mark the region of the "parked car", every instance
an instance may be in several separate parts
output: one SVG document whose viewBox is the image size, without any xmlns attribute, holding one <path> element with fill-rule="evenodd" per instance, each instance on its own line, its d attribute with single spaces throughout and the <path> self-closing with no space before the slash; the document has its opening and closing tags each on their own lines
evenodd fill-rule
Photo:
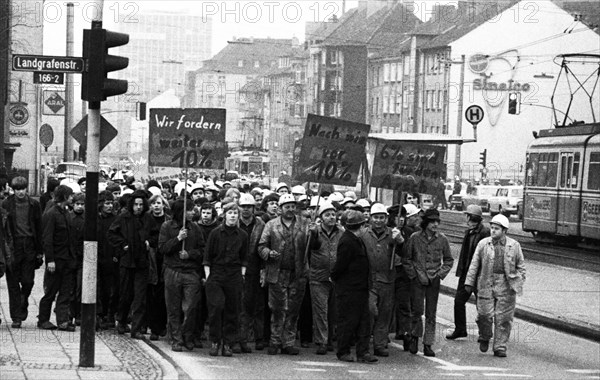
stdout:
<svg viewBox="0 0 600 380">
<path fill-rule="evenodd" d="M 478 185 L 473 188 L 471 192 L 463 196 L 461 201 L 460 210 L 465 210 L 468 206 L 472 204 L 479 205 L 485 213 L 490 210 L 488 209 L 489 197 L 495 196 L 499 186 L 489 185 Z"/>
<path fill-rule="evenodd" d="M 429 194 L 420 194 L 421 200 L 421 208 L 422 210 L 426 210 L 434 207 L 433 200 L 433 196 Z"/>
<path fill-rule="evenodd" d="M 518 212 L 518 204 L 523 198 L 523 186 L 501 186 L 497 191 L 495 196 L 489 198 L 489 210 L 491 215 L 493 216 L 501 213 L 508 217 L 514 214 L 515 216 Z"/>
<path fill-rule="evenodd" d="M 82 177 L 85 177 L 86 175 L 87 166 L 85 164 L 78 162 L 62 162 L 56 166 L 54 171 L 55 175 L 59 180 L 66 179 L 72 180 L 76 182 L 78 180 Z"/>
</svg>

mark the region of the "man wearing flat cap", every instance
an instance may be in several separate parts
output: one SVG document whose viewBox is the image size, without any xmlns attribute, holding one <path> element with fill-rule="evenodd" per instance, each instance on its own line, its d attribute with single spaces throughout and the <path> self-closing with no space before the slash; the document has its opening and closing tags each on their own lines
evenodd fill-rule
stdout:
<svg viewBox="0 0 600 380">
<path fill-rule="evenodd" d="M 421 224 L 421 230 L 412 234 L 408 242 L 406 257 L 407 264 L 406 269 L 408 275 L 411 279 L 412 291 L 412 303 L 411 308 L 412 312 L 409 350 L 412 354 L 416 354 L 418 350 L 418 339 L 423 333 L 423 326 L 422 315 L 425 310 L 425 325 L 423 341 L 424 347 L 423 352 L 425 356 L 436 356 L 431 347 L 435 340 L 436 318 L 437 305 L 441 281 L 445 278 L 452 268 L 454 259 L 451 254 L 449 242 L 445 235 L 437 231 L 440 221 L 438 209 L 429 209 L 424 212 Z"/>
</svg>

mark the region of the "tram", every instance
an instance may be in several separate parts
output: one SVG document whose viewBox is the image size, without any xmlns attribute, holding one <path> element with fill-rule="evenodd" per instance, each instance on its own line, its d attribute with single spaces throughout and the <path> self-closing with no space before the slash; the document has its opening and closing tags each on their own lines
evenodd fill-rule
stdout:
<svg viewBox="0 0 600 380">
<path fill-rule="evenodd" d="M 575 126 L 540 131 L 537 138 L 529 145 L 526 155 L 526 178 L 524 191 L 523 230 L 532 233 L 537 241 L 542 242 L 563 243 L 596 246 L 600 247 L 600 123 Z"/>
<path fill-rule="evenodd" d="M 244 176 L 247 176 L 253 173 L 257 176 L 259 176 L 264 172 L 266 176 L 270 175 L 270 160 L 268 152 L 261 150 L 242 150 L 238 151 L 234 151 L 230 152 L 230 156 L 226 158 L 226 171 L 235 171 Z"/>
</svg>

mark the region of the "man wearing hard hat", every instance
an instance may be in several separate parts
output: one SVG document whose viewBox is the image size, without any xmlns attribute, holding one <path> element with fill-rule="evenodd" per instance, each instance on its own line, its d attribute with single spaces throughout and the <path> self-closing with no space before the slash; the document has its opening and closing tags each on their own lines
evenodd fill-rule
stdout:
<svg viewBox="0 0 600 380">
<path fill-rule="evenodd" d="M 447 339 L 452 340 L 463 337 L 467 337 L 466 308 L 466 304 L 471 296 L 471 292 L 467 292 L 464 286 L 468 270 L 476 248 L 479 242 L 483 239 L 490 236 L 490 230 L 482 222 L 482 210 L 480 206 L 472 204 L 468 206 L 466 212 L 468 229 L 466 230 L 462 245 L 458 263 L 456 270 L 456 275 L 459 279 L 456 291 L 454 305 L 454 316 L 455 330 L 446 336 Z M 476 289 L 475 294 L 477 295 Z"/>
<path fill-rule="evenodd" d="M 372 285 L 369 301 L 373 319 L 373 339 L 374 355 L 384 357 L 390 356 L 386 346 L 388 342 L 389 327 L 394 308 L 394 287 L 396 274 L 394 265 L 396 253 L 400 256 L 400 248 L 395 247 L 396 243 L 401 245 L 404 241 L 399 229 L 387 227 L 388 215 L 387 207 L 380 203 L 374 203 L 370 210 L 371 214 L 369 226 L 361 236 L 366 248 L 371 270 Z"/>
<path fill-rule="evenodd" d="M 265 280 L 268 284 L 269 294 L 268 303 L 272 313 L 271 322 L 271 336 L 268 355 L 276 355 L 280 348 L 282 353 L 290 355 L 299 355 L 299 350 L 295 345 L 298 316 L 305 292 L 306 284 L 305 256 L 307 227 L 304 221 L 296 215 L 296 202 L 292 194 L 282 194 L 278 202 L 282 211 L 280 216 L 268 221 L 263 231 L 259 244 L 259 254 L 266 263 L 266 276 Z"/>
<path fill-rule="evenodd" d="M 505 235 L 509 228 L 509 219 L 500 214 L 493 217 L 490 223 L 491 236 L 482 240 L 478 244 L 469 269 L 465 283 L 466 292 L 472 292 L 477 285 L 478 294 L 477 303 L 479 335 L 480 350 L 486 353 L 489 347 L 489 340 L 494 336 L 493 350 L 496 357 L 506 357 L 506 346 L 510 336 L 516 303 L 516 295 L 521 295 L 526 273 L 523 254 L 519 242 Z M 495 329 L 492 333 L 492 324 Z"/>
</svg>

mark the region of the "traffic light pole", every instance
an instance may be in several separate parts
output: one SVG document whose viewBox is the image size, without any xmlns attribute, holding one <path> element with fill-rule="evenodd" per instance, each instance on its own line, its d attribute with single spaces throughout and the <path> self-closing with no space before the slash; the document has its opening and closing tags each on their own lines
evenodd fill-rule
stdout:
<svg viewBox="0 0 600 380">
<path fill-rule="evenodd" d="M 82 275 L 81 321 L 79 367 L 94 367 L 95 362 L 96 301 L 97 287 L 97 261 L 98 253 L 97 230 L 98 208 L 99 164 L 100 147 L 101 101 L 88 101 L 87 159 L 85 213 L 84 236 L 84 251 Z M 102 28 L 102 21 L 92 21 L 92 28 Z M 99 8 L 102 9 L 102 1 Z"/>
</svg>

